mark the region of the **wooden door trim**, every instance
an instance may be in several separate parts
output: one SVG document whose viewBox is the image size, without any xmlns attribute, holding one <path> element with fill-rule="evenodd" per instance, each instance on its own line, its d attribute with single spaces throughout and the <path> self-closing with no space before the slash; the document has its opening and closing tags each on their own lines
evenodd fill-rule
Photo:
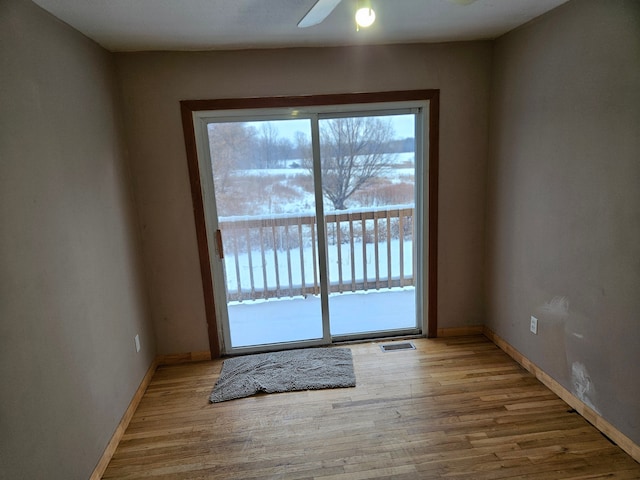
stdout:
<svg viewBox="0 0 640 480">
<path fill-rule="evenodd" d="M 193 113 L 200 111 L 246 109 L 306 107 L 315 106 L 381 103 L 412 101 L 429 101 L 429 128 L 428 223 L 429 227 L 428 244 L 428 287 L 427 291 L 428 299 L 426 335 L 430 337 L 437 337 L 437 273 L 438 199 L 439 131 L 439 89 L 434 89 L 418 90 L 337 94 L 298 96 L 251 97 L 243 98 L 200 100 L 182 100 L 180 104 L 196 231 L 209 340 L 212 358 L 220 357 L 220 346 L 212 277 L 210 266 L 210 255 L 207 238 L 204 209 L 193 119 Z"/>
</svg>

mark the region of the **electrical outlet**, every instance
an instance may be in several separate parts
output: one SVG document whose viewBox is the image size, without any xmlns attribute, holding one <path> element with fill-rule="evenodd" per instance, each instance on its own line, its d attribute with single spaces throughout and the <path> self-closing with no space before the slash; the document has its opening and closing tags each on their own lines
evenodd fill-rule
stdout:
<svg viewBox="0 0 640 480">
<path fill-rule="evenodd" d="M 532 316 L 531 315 L 530 330 L 532 333 L 537 335 L 538 325 L 538 320 L 536 317 Z"/>
<path fill-rule="evenodd" d="M 140 352 L 141 347 L 140 342 L 139 336 L 137 333 L 134 338 L 135 344 L 136 352 Z"/>
</svg>

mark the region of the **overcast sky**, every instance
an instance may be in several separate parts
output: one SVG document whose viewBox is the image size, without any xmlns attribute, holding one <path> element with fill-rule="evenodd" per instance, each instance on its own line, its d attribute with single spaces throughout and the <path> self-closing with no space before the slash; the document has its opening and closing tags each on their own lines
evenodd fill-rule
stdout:
<svg viewBox="0 0 640 480">
<path fill-rule="evenodd" d="M 277 127 L 281 137 L 286 137 L 294 141 L 296 132 L 301 131 L 305 133 L 310 137 L 310 123 L 308 119 L 281 120 L 273 121 L 273 125 Z M 395 133 L 395 138 L 401 139 L 414 137 L 414 114 L 407 114 L 405 115 L 398 115 L 388 116 L 392 121 Z M 255 126 L 260 133 L 260 124 L 263 122 L 248 122 L 248 125 Z"/>
</svg>

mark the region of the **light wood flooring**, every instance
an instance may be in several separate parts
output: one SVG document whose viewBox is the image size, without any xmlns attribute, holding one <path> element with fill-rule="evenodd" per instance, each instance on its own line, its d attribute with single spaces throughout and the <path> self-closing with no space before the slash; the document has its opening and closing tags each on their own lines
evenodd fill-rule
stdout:
<svg viewBox="0 0 640 480">
<path fill-rule="evenodd" d="M 222 360 L 159 367 L 104 475 L 104 479 L 310 479 L 325 480 L 454 478 L 459 479 L 640 479 L 640 466 L 527 372 L 483 336 L 414 340 L 417 350 L 383 353 L 375 342 L 347 345 L 353 353 L 357 384 L 355 388 L 262 395 L 211 405 L 207 400 L 221 368 Z"/>
</svg>

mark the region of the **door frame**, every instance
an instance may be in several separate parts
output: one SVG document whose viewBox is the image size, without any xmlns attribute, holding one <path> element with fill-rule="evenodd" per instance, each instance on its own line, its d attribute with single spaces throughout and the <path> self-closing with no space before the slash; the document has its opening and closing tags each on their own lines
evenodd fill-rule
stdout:
<svg viewBox="0 0 640 480">
<path fill-rule="evenodd" d="M 180 104 L 196 231 L 209 343 L 212 358 L 220 357 L 221 350 L 212 275 L 210 266 L 211 256 L 214 252 L 210 252 L 206 224 L 197 148 L 194 113 L 215 110 L 282 108 L 402 102 L 415 101 L 428 101 L 428 138 L 424 139 L 428 144 L 428 200 L 427 218 L 422 227 L 428 229 L 427 250 L 427 321 L 426 336 L 432 338 L 437 336 L 437 250 L 438 194 L 439 132 L 439 89 L 420 90 L 320 95 L 276 97 L 258 97 L 204 100 L 182 100 Z M 423 290 L 415 294 L 425 294 Z"/>
</svg>

